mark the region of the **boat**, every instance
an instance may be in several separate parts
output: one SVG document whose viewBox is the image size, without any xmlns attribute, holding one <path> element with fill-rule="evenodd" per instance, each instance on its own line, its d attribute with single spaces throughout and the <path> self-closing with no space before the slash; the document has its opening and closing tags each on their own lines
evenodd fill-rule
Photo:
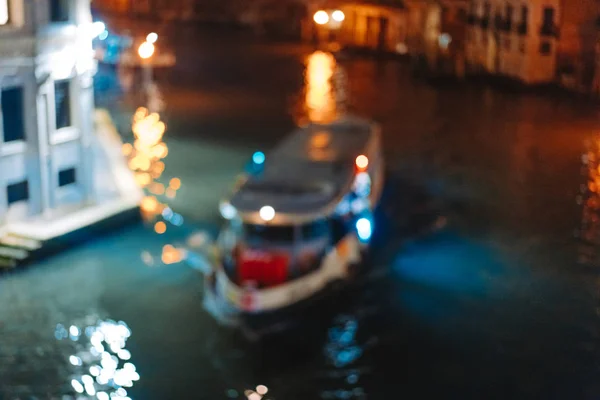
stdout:
<svg viewBox="0 0 600 400">
<path fill-rule="evenodd" d="M 373 236 L 374 224 L 373 213 L 381 198 L 384 181 L 384 162 L 382 154 L 380 125 L 371 121 L 350 115 L 326 124 L 312 123 L 298 128 L 270 152 L 255 152 L 245 174 L 240 177 L 229 196 L 220 203 L 220 210 L 225 222 L 216 243 L 216 258 L 211 272 L 205 280 L 205 305 L 207 295 L 211 304 L 217 304 L 229 320 L 259 332 L 263 321 L 276 326 L 290 310 L 297 310 L 323 296 L 339 285 L 357 279 Z"/>
</svg>

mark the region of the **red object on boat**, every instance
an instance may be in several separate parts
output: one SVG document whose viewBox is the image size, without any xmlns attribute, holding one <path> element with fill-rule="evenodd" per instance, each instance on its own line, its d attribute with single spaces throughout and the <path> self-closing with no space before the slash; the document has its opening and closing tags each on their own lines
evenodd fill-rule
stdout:
<svg viewBox="0 0 600 400">
<path fill-rule="evenodd" d="M 268 287 L 277 285 L 286 282 L 288 276 L 289 256 L 284 253 L 265 252 L 254 250 L 245 250 L 240 255 L 238 262 L 238 279 L 241 284 L 253 282 L 259 286 Z"/>
</svg>

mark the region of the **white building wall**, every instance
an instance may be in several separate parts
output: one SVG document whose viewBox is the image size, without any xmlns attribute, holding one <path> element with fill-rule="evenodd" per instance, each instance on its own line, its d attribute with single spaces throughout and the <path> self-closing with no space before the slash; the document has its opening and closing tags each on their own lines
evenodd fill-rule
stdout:
<svg viewBox="0 0 600 400">
<path fill-rule="evenodd" d="M 23 86 L 24 102 L 25 140 L 3 143 L 4 133 L 0 125 L 0 225 L 30 216 L 41 214 L 50 214 L 66 205 L 77 205 L 94 201 L 93 175 L 90 146 L 93 129 L 93 90 L 92 79 L 96 69 L 92 48 L 92 25 L 89 0 L 65 0 L 68 10 L 68 20 L 63 22 L 50 22 L 50 0 L 9 0 L 10 20 L 7 25 L 0 25 L 0 88 Z M 57 130 L 55 110 L 55 82 L 64 79 L 70 80 L 70 125 Z M 28 199 L 8 205 L 8 185 L 27 180 L 29 194 Z M 75 168 L 75 183 L 59 187 L 59 171 Z M 9 115 L 0 115 L 0 120 L 13 117 Z"/>
</svg>

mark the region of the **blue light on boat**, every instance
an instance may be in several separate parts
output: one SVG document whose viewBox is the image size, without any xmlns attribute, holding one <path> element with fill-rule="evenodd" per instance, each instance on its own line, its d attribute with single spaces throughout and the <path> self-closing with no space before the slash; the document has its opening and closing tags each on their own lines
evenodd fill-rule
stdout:
<svg viewBox="0 0 600 400">
<path fill-rule="evenodd" d="M 366 218 L 361 218 L 357 220 L 356 225 L 357 233 L 360 239 L 364 241 L 366 241 L 370 239 L 372 234 L 372 226 L 370 221 Z"/>
<path fill-rule="evenodd" d="M 253 154 L 252 159 L 254 164 L 260 165 L 264 163 L 266 158 L 264 153 L 260 151 L 258 151 Z"/>
</svg>

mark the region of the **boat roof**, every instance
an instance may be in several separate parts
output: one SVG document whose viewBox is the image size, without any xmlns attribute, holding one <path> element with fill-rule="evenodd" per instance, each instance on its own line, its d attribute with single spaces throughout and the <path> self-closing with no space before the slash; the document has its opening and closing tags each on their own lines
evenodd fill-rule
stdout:
<svg viewBox="0 0 600 400">
<path fill-rule="evenodd" d="M 355 160 L 358 155 L 365 153 L 373 136 L 379 134 L 378 126 L 370 121 L 354 117 L 341 119 L 329 124 L 312 124 L 298 128 L 274 149 L 266 154 L 265 162 L 257 173 L 248 175 L 246 180 L 235 190 L 229 201 L 236 209 L 243 219 L 251 222 L 264 223 L 257 215 L 262 206 L 272 206 L 277 214 L 272 224 L 282 224 L 313 219 L 319 215 L 328 215 L 328 209 L 333 209 L 349 189 L 354 177 Z"/>
</svg>

